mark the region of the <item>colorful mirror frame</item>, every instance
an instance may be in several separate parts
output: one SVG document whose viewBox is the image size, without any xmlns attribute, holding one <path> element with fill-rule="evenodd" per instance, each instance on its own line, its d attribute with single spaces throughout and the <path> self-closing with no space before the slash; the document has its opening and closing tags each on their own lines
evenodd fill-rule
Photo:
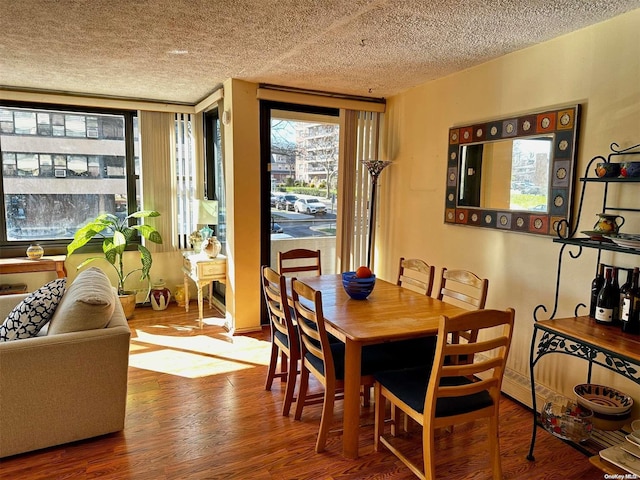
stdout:
<svg viewBox="0 0 640 480">
<path fill-rule="evenodd" d="M 580 121 L 580 105 L 468 125 L 452 127 L 449 132 L 445 211 L 445 223 L 480 227 L 535 234 L 550 235 L 564 234 L 570 221 L 577 152 L 578 129 Z M 549 177 L 547 212 L 541 212 L 461 206 L 457 205 L 459 182 L 460 157 L 463 146 L 512 139 L 534 137 L 541 134 L 553 136 L 553 152 Z"/>
</svg>

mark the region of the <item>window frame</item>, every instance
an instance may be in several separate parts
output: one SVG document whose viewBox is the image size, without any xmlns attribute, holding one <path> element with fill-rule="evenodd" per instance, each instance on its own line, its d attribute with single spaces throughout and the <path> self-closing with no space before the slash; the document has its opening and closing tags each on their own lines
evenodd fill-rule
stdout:
<svg viewBox="0 0 640 480">
<path fill-rule="evenodd" d="M 204 161 L 205 199 L 218 201 L 219 223 L 213 227 L 214 233 L 222 244 L 221 254 L 226 254 L 227 239 L 226 234 L 226 213 L 227 209 L 224 179 L 223 123 L 220 117 L 220 111 L 217 107 L 203 113 L 204 143 Z M 220 282 L 214 282 L 213 297 L 225 305 L 226 285 Z"/>
<path fill-rule="evenodd" d="M 136 110 L 132 110 L 47 103 L 0 100 L 0 108 L 17 108 L 36 111 L 41 110 L 61 111 L 85 115 L 85 123 L 92 113 L 96 114 L 121 115 L 124 119 L 125 165 L 127 188 L 127 213 L 130 214 L 138 210 L 137 204 L 136 185 L 141 181 L 135 170 L 135 157 L 134 118 L 138 116 Z M 7 240 L 5 211 L 4 175 L 0 170 L 0 258 L 24 256 L 27 247 L 36 241 L 44 248 L 47 255 L 59 255 L 66 254 L 66 248 L 72 239 L 46 240 Z M 101 251 L 102 238 L 96 238 L 89 242 L 81 251 L 86 252 L 96 252 Z M 36 133 L 32 136 L 36 137 L 40 136 L 40 124 L 36 113 Z M 24 135 L 15 133 L 15 125 L 13 133 L 0 133 L 1 136 L 10 135 Z M 53 128 L 53 113 L 51 111 L 50 124 Z M 51 155 L 52 167 L 53 168 L 55 155 Z M 135 249 L 138 242 L 133 242 L 131 248 Z M 0 141 L 0 159 L 2 156 L 2 145 Z M 47 137 L 60 138 L 52 133 Z M 67 155 L 72 156 L 73 152 Z"/>
</svg>

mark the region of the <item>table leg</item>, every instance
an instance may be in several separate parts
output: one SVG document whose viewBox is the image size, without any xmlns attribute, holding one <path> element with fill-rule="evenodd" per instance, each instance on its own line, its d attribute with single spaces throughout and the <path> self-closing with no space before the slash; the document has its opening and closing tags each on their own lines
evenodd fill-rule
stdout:
<svg viewBox="0 0 640 480">
<path fill-rule="evenodd" d="M 199 320 L 199 326 L 201 330 L 203 327 L 203 288 L 204 287 L 199 284 L 197 285 L 198 289 L 198 298 Z"/>
<path fill-rule="evenodd" d="M 67 277 L 67 273 L 64 261 L 56 261 L 55 266 L 56 266 L 56 270 L 57 278 L 63 278 Z"/>
<path fill-rule="evenodd" d="M 354 459 L 358 457 L 359 426 L 360 416 L 360 389 L 361 367 L 361 344 L 357 342 L 353 342 L 347 339 L 345 349 L 345 368 L 344 391 L 343 441 L 343 456 Z"/>
<path fill-rule="evenodd" d="M 189 284 L 188 282 L 189 278 L 186 273 L 185 275 L 184 273 L 184 294 L 185 308 L 185 312 L 189 313 Z"/>
<path fill-rule="evenodd" d="M 209 309 L 213 308 L 212 307 L 213 288 L 213 286 L 214 282 L 209 282 L 208 285 L 208 293 Z"/>
</svg>

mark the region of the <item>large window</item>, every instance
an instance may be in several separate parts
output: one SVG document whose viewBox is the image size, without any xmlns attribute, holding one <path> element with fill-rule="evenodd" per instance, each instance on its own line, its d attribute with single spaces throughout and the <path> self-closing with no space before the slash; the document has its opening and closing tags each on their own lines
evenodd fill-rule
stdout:
<svg viewBox="0 0 640 480">
<path fill-rule="evenodd" d="M 21 249 L 30 242 L 39 241 L 50 247 L 47 253 L 55 253 L 68 243 L 77 229 L 100 213 L 106 212 L 124 216 L 130 211 L 135 211 L 139 203 L 136 193 L 137 171 L 137 119 L 135 112 L 85 109 L 81 111 L 68 107 L 43 107 L 36 105 L 0 104 L 0 151 L 2 159 L 2 211 L 0 241 L 4 252 L 14 255 L 11 246 Z"/>
</svg>

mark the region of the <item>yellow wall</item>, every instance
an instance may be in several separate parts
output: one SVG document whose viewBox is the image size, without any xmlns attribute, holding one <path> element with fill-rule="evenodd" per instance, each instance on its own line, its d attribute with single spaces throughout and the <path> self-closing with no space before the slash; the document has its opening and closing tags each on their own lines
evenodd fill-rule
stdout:
<svg viewBox="0 0 640 480">
<path fill-rule="evenodd" d="M 233 319 L 234 330 L 238 332 L 260 329 L 260 300 L 262 294 L 260 288 L 260 163 L 259 132 L 259 103 L 256 98 L 257 94 L 257 84 L 232 79 L 224 82 L 224 110 L 230 112 L 231 124 L 223 127 L 227 210 L 227 249 L 228 267 L 226 291 L 227 320 Z"/>
<path fill-rule="evenodd" d="M 559 247 L 547 237 L 444 224 L 444 212 L 448 129 L 452 126 L 578 103 L 583 106 L 578 156 L 578 176 L 582 176 L 589 160 L 594 156 L 608 153 L 611 142 L 627 147 L 640 143 L 640 9 L 625 15 L 407 91 L 388 100 L 383 146 L 387 158 L 394 162 L 381 176 L 381 207 L 376 260 L 378 276 L 392 280 L 397 274 L 397 260 L 400 256 L 421 258 L 437 267 L 464 268 L 490 279 L 487 308 L 515 307 L 516 311 L 516 329 L 509 364 L 511 369 L 527 377 L 534 308 L 541 303 L 552 309 Z M 588 303 L 590 283 L 595 272 L 596 250 L 587 250 L 575 261 L 565 255 L 558 317 L 572 315 L 577 302 Z M 586 362 L 552 354 L 541 360 L 536 371 L 537 379 L 554 390 L 570 394 L 574 384 L 585 381 Z M 591 184 L 589 188 L 579 230 L 590 230 L 601 205 L 601 186 Z M 622 387 L 640 402 L 640 387 L 599 368 L 592 380 Z M 602 260 L 623 266 L 640 265 L 640 256 L 605 253 Z M 640 186 L 626 185 L 626 191 L 612 194 L 634 201 L 639 207 Z M 640 232 L 640 218 L 634 223 L 627 214 L 626 232 Z"/>
</svg>

